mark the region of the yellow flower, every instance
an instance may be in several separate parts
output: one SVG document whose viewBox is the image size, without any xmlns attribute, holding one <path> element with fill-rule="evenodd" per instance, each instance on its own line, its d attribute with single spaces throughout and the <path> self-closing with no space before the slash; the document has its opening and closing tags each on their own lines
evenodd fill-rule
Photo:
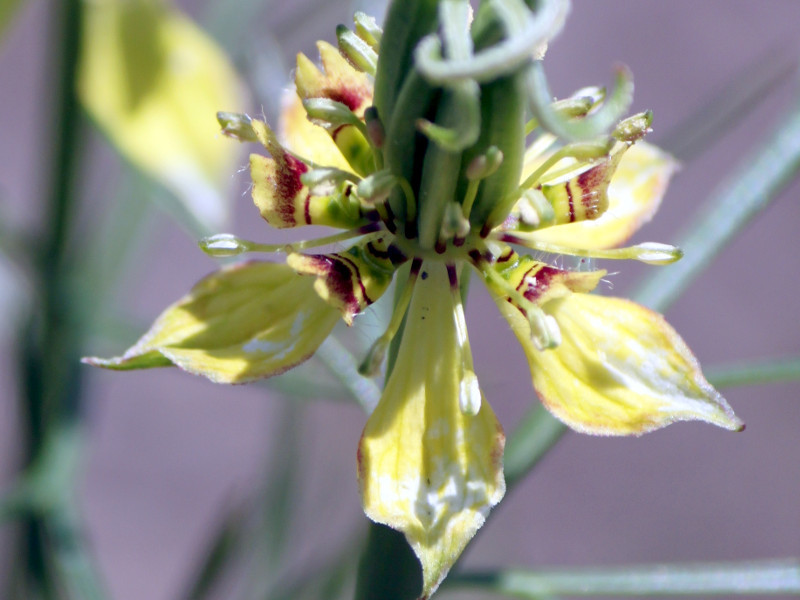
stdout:
<svg viewBox="0 0 800 600">
<path fill-rule="evenodd" d="M 286 251 L 287 263 L 251 262 L 223 269 L 200 282 L 191 293 L 166 310 L 142 339 L 119 358 L 86 360 L 116 370 L 173 364 L 219 382 L 236 383 L 278 374 L 311 356 L 341 316 L 348 324 L 384 293 L 394 277 L 400 287 L 390 323 L 365 360 L 366 371 L 379 367 L 394 337 L 401 335 L 383 396 L 367 422 L 358 448 L 358 477 L 365 514 L 404 533 L 423 566 L 423 598 L 431 595 L 505 490 L 502 468 L 504 434 L 481 390 L 474 369 L 459 288 L 466 268 L 480 274 L 525 351 L 536 393 L 553 414 L 577 431 L 605 435 L 640 434 L 680 420 L 702 420 L 734 431 L 743 427 L 726 402 L 704 379 L 691 352 L 661 316 L 628 301 L 589 294 L 606 274 L 605 270 L 570 271 L 518 253 L 511 245 L 557 254 L 635 259 L 662 264 L 680 258 L 677 249 L 656 243 L 613 250 L 654 213 L 676 164 L 669 156 L 638 139 L 647 131 L 650 116 L 640 115 L 619 125 L 609 139 L 547 151 L 557 140 L 546 132 L 534 141 L 520 163 L 522 178 L 512 196 L 486 200 L 504 156 L 492 149 L 470 156 L 460 168 L 464 177 L 452 183 L 453 199 L 438 206 L 415 194 L 415 185 L 383 166 L 385 129 L 373 113 L 371 78 L 347 61 L 334 46 L 319 42 L 322 70 L 300 54 L 296 72 L 297 95 L 287 102 L 280 137 L 264 123 L 241 116 L 221 115 L 226 134 L 263 144 L 270 156 L 254 153 L 250 159 L 253 200 L 267 223 L 280 228 L 321 225 L 343 229 L 343 233 L 287 246 L 269 246 L 222 235 L 204 240 L 204 248 L 218 256 L 250 251 Z M 350 239 L 355 240 L 347 250 L 326 254 L 307 254 L 305 249 Z M 582 118 L 596 103 L 587 101 Z M 364 43 L 378 45 L 365 34 Z"/>
</svg>

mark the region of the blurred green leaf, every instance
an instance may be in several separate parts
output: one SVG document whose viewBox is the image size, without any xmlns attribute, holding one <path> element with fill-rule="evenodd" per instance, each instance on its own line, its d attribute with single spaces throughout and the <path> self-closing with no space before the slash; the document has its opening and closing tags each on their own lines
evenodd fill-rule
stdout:
<svg viewBox="0 0 800 600">
<path fill-rule="evenodd" d="M 537 405 L 525 414 L 513 432 L 508 438 L 504 455 L 504 471 L 507 485 L 510 489 L 526 474 L 535 467 L 544 456 L 555 444 L 567 430 L 566 426 L 556 419 L 541 405 Z"/>
<path fill-rule="evenodd" d="M 235 509 L 226 514 L 212 535 L 210 543 L 204 551 L 203 558 L 195 574 L 191 579 L 189 590 L 183 597 L 187 600 L 202 600 L 210 595 L 221 576 L 225 574 L 234 558 L 239 555 L 247 527 L 246 511 L 244 506 Z"/>
<path fill-rule="evenodd" d="M 532 571 L 517 569 L 488 572 L 460 573 L 451 575 L 442 587 L 479 589 L 498 594 L 523 598 L 541 598 L 556 594 L 579 596 L 603 595 L 607 596 L 724 595 L 749 595 L 762 594 L 791 595 L 800 594 L 800 561 L 793 559 L 781 560 L 732 563 L 681 565 L 660 565 L 613 568 L 546 570 Z"/>
<path fill-rule="evenodd" d="M 689 162 L 714 144 L 761 104 L 775 88 L 788 80 L 795 80 L 799 61 L 796 56 L 788 54 L 789 45 L 783 44 L 769 49 L 742 69 L 714 94 L 703 101 L 701 107 L 665 134 L 655 138 L 658 145 L 684 162 Z"/>
<path fill-rule="evenodd" d="M 800 357 L 788 357 L 777 359 L 753 361 L 724 365 L 713 365 L 704 369 L 708 380 L 716 387 L 722 388 L 783 382 L 800 380 Z"/>
<path fill-rule="evenodd" d="M 243 87 L 223 51 L 198 27 L 170 3 L 148 0 L 134 0 L 126 2 L 86 2 L 81 56 L 77 88 L 85 109 L 118 151 L 135 166 L 164 185 L 179 198 L 192 217 L 209 230 L 220 230 L 228 217 L 227 185 L 234 170 L 240 148 L 220 135 L 215 116 L 218 110 L 242 111 L 246 108 Z"/>
</svg>

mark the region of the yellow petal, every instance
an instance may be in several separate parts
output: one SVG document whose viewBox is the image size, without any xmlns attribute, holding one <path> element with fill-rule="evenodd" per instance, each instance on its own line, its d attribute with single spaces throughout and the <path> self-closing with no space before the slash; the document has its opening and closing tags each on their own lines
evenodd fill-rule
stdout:
<svg viewBox="0 0 800 600">
<path fill-rule="evenodd" d="M 461 372 L 471 376 L 471 370 L 464 370 L 462 348 L 455 322 L 448 278 L 443 265 L 426 263 L 417 281 L 396 363 L 379 404 L 367 423 L 359 447 L 359 478 L 364 508 L 368 517 L 403 532 L 423 566 L 423 599 L 434 591 L 486 517 L 489 511 L 503 496 L 505 487 L 502 471 L 503 433 L 488 403 L 483 401 L 476 415 L 461 410 L 459 399 L 463 393 Z"/>
<path fill-rule="evenodd" d="M 340 53 L 337 48 L 321 40 L 317 45 L 320 55 L 322 66 L 321 70 L 307 57 L 301 53 L 297 55 L 297 66 L 295 72 L 295 84 L 298 97 L 303 100 L 319 98 L 325 98 L 345 105 L 356 117 L 363 119 L 365 109 L 372 104 L 373 87 L 370 78 L 364 73 L 354 68 Z M 328 133 L 348 165 L 345 169 L 364 175 L 371 173 L 374 169 L 374 161 L 370 145 L 359 130 L 351 124 L 328 128 Z"/>
<path fill-rule="evenodd" d="M 250 168 L 253 185 L 252 190 L 253 200 L 263 218 L 273 227 L 284 228 L 313 224 L 348 229 L 365 223 L 358 204 L 351 196 L 351 184 L 347 182 L 340 183 L 331 195 L 313 195 L 308 187 L 303 184 L 301 176 L 309 170 L 309 166 L 288 152 L 280 145 L 274 132 L 263 121 L 253 120 L 251 124 L 256 135 L 270 153 L 272 158 L 256 154 L 250 155 Z"/>
<path fill-rule="evenodd" d="M 531 235 L 535 240 L 574 248 L 595 249 L 614 247 L 624 242 L 654 215 L 666 190 L 670 178 L 677 168 L 677 161 L 651 144 L 639 142 L 625 152 L 611 180 L 608 190 L 608 207 L 598 219 L 570 222 L 538 230 Z"/>
<path fill-rule="evenodd" d="M 391 282 L 397 263 L 406 260 L 401 254 L 380 239 L 356 244 L 344 252 L 330 254 L 308 255 L 296 253 L 288 255 L 287 264 L 301 274 L 317 276 L 313 287 L 324 301 L 341 311 L 346 324 L 351 325 L 355 317 L 382 296 Z"/>
<path fill-rule="evenodd" d="M 556 319 L 562 335 L 561 344 L 553 350 L 538 351 L 531 342 L 527 321 L 506 302 L 497 302 L 522 345 L 530 365 L 534 386 L 542 401 L 555 416 L 576 431 L 601 435 L 621 435 L 640 434 L 660 428 L 677 421 L 700 420 L 731 430 L 741 430 L 743 426 L 723 397 L 705 380 L 695 358 L 684 342 L 662 316 L 628 300 L 581 294 L 573 294 L 544 305 L 545 311 Z"/>
<path fill-rule="evenodd" d="M 297 67 L 295 73 L 295 83 L 298 95 L 301 99 L 326 98 L 344 104 L 359 117 L 363 117 L 364 111 L 372 102 L 373 89 L 369 77 L 364 73 L 354 68 L 339 52 L 337 48 L 326 42 L 320 40 L 317 44 L 323 69 L 318 69 L 310 59 L 300 52 L 297 57 Z"/>
<path fill-rule="evenodd" d="M 279 130 L 281 139 L 287 149 L 299 155 L 320 166 L 333 167 L 346 171 L 351 171 L 349 164 L 329 134 L 324 128 L 309 121 L 301 101 L 296 92 L 293 90 L 285 95 Z"/>
<path fill-rule="evenodd" d="M 84 40 L 78 80 L 78 93 L 87 111 L 120 152 L 137 167 L 159 181 L 176 194 L 199 222 L 211 230 L 219 229 L 227 217 L 226 190 L 240 150 L 221 136 L 215 116 L 218 110 L 243 110 L 244 96 L 235 71 L 220 48 L 187 18 L 177 11 L 158 2 L 143 0 L 96 0 L 85 4 Z"/>
<path fill-rule="evenodd" d="M 189 294 L 165 310 L 145 335 L 122 356 L 110 359 L 89 358 L 84 361 L 93 365 L 119 370 L 175 365 L 191 373 L 202 375 L 218 383 L 240 383 L 279 374 L 309 358 L 328 335 L 338 319 L 338 312 L 323 302 L 313 289 L 313 279 L 299 276 L 285 264 L 253 262 L 221 270 L 200 281 Z"/>
</svg>

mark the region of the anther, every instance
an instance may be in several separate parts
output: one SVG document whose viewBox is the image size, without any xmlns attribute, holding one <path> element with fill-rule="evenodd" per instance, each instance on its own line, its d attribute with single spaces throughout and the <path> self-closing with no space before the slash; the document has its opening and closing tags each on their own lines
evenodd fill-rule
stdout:
<svg viewBox="0 0 800 600">
<path fill-rule="evenodd" d="M 235 256 L 248 252 L 252 249 L 253 243 L 237 237 L 232 234 L 224 233 L 202 238 L 198 243 L 199 247 L 207 254 L 216 258 L 223 258 Z"/>
<path fill-rule="evenodd" d="M 225 112 L 217 112 L 216 117 L 222 129 L 223 134 L 241 141 L 253 142 L 258 141 L 256 134 L 252 126 L 252 122 L 250 117 L 244 114 Z"/>
<path fill-rule="evenodd" d="M 611 135 L 619 141 L 631 144 L 642 138 L 651 131 L 650 127 L 653 119 L 653 112 L 650 110 L 634 115 L 622 121 L 616 126 Z"/>
<path fill-rule="evenodd" d="M 364 376 L 369 377 L 377 375 L 383 362 L 390 344 L 401 325 L 411 299 L 414 286 L 422 265 L 421 259 L 414 259 L 410 268 L 409 277 L 397 302 L 386 330 L 372 345 L 358 368 L 359 373 Z"/>
</svg>

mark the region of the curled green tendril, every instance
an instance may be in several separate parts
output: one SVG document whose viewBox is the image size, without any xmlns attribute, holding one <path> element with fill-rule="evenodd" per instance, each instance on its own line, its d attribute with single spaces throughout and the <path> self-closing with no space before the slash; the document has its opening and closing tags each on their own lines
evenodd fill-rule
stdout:
<svg viewBox="0 0 800 600">
<path fill-rule="evenodd" d="M 452 103 L 456 107 L 459 118 L 454 127 L 450 128 L 421 119 L 417 124 L 418 128 L 430 139 L 442 148 L 451 152 L 459 152 L 474 144 L 480 135 L 480 88 L 474 80 L 467 79 L 456 81 L 447 85 L 447 93 L 452 94 Z M 444 40 L 448 58 L 458 60 L 472 56 L 473 47 L 469 31 L 469 4 L 463 0 L 444 0 L 439 8 L 439 14 L 442 24 Z"/>
<path fill-rule="evenodd" d="M 432 83 L 443 85 L 465 79 L 471 79 L 483 84 L 512 72 L 531 59 L 538 47 L 560 31 L 569 8 L 569 0 L 544 0 L 539 11 L 533 16 L 522 0 L 490 0 L 497 15 L 503 23 L 508 34 L 507 40 L 467 57 L 442 58 L 442 40 L 437 35 L 428 35 L 420 41 L 415 53 L 416 62 L 422 74 Z"/>
<path fill-rule="evenodd" d="M 594 138 L 607 132 L 627 111 L 632 101 L 634 87 L 631 73 L 625 66 L 617 67 L 615 87 L 600 109 L 580 120 L 567 119 L 553 108 L 552 95 L 549 90 L 543 67 L 540 61 L 535 61 L 527 68 L 526 79 L 526 86 L 528 90 L 529 107 L 540 127 L 558 136 L 568 140 L 584 140 Z"/>
</svg>

